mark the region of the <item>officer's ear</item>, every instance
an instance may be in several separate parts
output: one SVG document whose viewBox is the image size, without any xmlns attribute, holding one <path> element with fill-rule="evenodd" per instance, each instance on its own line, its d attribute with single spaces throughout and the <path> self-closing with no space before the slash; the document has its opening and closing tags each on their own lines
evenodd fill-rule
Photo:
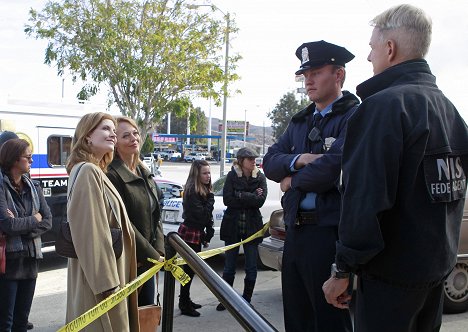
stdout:
<svg viewBox="0 0 468 332">
<path fill-rule="evenodd" d="M 345 80 L 346 73 L 345 72 L 345 68 L 340 66 L 336 66 L 334 70 L 334 74 L 336 75 L 336 81 L 340 83 L 340 84 L 342 87 Z"/>
</svg>

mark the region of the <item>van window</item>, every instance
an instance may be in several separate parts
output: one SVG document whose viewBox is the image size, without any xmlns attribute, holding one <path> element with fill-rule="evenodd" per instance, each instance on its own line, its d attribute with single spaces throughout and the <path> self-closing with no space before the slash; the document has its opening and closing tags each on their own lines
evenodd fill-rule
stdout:
<svg viewBox="0 0 468 332">
<path fill-rule="evenodd" d="M 52 167 L 58 167 L 65 166 L 67 160 L 70 154 L 71 149 L 71 145 L 72 137 L 68 136 L 53 135 L 48 137 L 47 142 L 47 146 L 48 164 Z"/>
</svg>

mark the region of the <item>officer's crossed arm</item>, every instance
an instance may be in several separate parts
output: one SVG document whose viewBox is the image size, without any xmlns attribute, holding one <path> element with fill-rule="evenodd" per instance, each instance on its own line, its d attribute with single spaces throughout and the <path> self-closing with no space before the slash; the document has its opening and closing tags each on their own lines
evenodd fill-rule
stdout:
<svg viewBox="0 0 468 332">
<path fill-rule="evenodd" d="M 322 154 L 303 153 L 297 158 L 294 164 L 294 168 L 297 170 L 300 169 L 306 165 L 316 160 L 322 156 Z"/>
</svg>

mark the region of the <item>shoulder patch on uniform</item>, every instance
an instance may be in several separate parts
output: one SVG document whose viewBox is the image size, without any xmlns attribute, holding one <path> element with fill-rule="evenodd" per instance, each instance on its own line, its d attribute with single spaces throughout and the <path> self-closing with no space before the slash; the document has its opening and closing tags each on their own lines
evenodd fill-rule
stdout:
<svg viewBox="0 0 468 332">
<path fill-rule="evenodd" d="M 466 190 L 466 174 L 463 167 L 462 156 L 442 156 L 425 156 L 423 161 L 425 181 L 432 202 L 450 202 L 464 198 Z"/>
</svg>

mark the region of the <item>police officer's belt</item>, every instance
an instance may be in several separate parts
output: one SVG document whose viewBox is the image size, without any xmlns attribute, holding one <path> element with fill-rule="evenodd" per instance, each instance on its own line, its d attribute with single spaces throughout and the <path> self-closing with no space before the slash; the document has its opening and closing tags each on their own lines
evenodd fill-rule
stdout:
<svg viewBox="0 0 468 332">
<path fill-rule="evenodd" d="M 297 214 L 296 218 L 295 225 L 299 226 L 300 225 L 316 225 L 318 224 L 318 220 L 317 215 L 315 211 L 299 211 Z"/>
</svg>

